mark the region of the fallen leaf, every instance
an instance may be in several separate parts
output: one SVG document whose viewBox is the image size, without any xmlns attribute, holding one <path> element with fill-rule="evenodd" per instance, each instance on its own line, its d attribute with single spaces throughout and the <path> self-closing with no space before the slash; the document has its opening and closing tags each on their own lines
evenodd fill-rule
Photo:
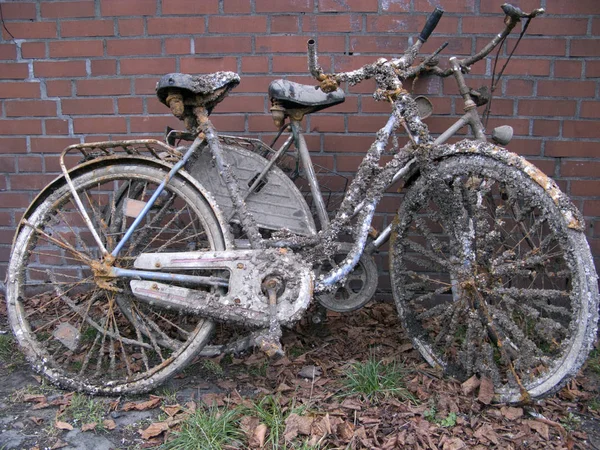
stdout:
<svg viewBox="0 0 600 450">
<path fill-rule="evenodd" d="M 311 426 L 314 420 L 313 418 L 304 416 L 300 416 L 295 413 L 291 413 L 285 421 L 286 427 L 284 433 L 284 438 L 287 443 L 297 437 L 299 434 L 304 435 L 310 435 Z"/>
<path fill-rule="evenodd" d="M 311 379 L 320 376 L 322 372 L 321 368 L 317 366 L 313 365 L 309 365 L 302 367 L 302 368 L 298 373 L 298 377 Z"/>
<path fill-rule="evenodd" d="M 33 410 L 37 410 L 46 408 L 50 406 L 52 406 L 51 405 L 45 402 L 39 402 L 41 403 L 36 403 L 31 409 Z"/>
<path fill-rule="evenodd" d="M 124 411 L 134 410 L 141 411 L 156 408 L 161 402 L 163 398 L 152 395 L 150 400 L 138 403 L 133 402 L 129 402 L 125 403 L 121 409 Z"/>
<path fill-rule="evenodd" d="M 26 402 L 46 402 L 46 397 L 43 395 L 31 394 L 27 394 L 23 396 L 23 401 Z"/>
<path fill-rule="evenodd" d="M 362 405 L 357 401 L 349 398 L 344 400 L 341 404 L 341 406 L 350 409 L 358 411 L 362 410 Z"/>
<path fill-rule="evenodd" d="M 494 395 L 494 388 L 492 380 L 490 378 L 483 376 L 480 381 L 478 400 L 482 403 L 488 405 L 492 402 Z"/>
<path fill-rule="evenodd" d="M 502 415 L 509 420 L 515 420 L 523 416 L 523 409 L 518 407 L 515 407 L 503 406 L 500 411 L 501 411 Z"/>
<path fill-rule="evenodd" d="M 451 438 L 445 442 L 442 448 L 444 450 L 459 450 L 464 449 L 466 448 L 466 444 L 460 438 L 454 437 L 456 438 Z"/>
<path fill-rule="evenodd" d="M 55 422 L 55 427 L 59 429 L 66 430 L 73 430 L 73 426 L 66 422 L 58 421 Z"/>
<path fill-rule="evenodd" d="M 114 420 L 110 419 L 105 419 L 104 421 L 103 419 L 103 424 L 104 428 L 108 430 L 112 430 L 116 428 L 117 425 L 116 424 Z"/>
<path fill-rule="evenodd" d="M 264 445 L 268 428 L 265 424 L 261 423 L 255 428 L 249 442 L 250 447 L 255 448 L 262 448 Z"/>
<path fill-rule="evenodd" d="M 96 421 L 91 423 L 83 424 L 81 427 L 81 431 L 85 432 L 86 431 L 90 431 L 95 429 L 97 425 Z"/>
<path fill-rule="evenodd" d="M 224 398 L 224 394 L 208 393 L 201 396 L 201 401 L 207 405 L 208 406 L 223 406 L 225 405 Z"/>
<path fill-rule="evenodd" d="M 490 424 L 485 424 L 475 431 L 474 436 L 484 443 L 491 442 L 495 444 L 495 445 L 499 445 L 499 440 L 497 435 Z"/>
<path fill-rule="evenodd" d="M 475 374 L 473 376 L 461 384 L 462 391 L 464 395 L 469 395 L 473 393 L 480 384 L 480 381 Z"/>
<path fill-rule="evenodd" d="M 163 406 L 162 409 L 165 413 L 171 417 L 175 416 L 178 412 L 182 410 L 181 406 L 179 405 L 172 405 L 168 406 Z"/>
<path fill-rule="evenodd" d="M 354 434 L 354 428 L 351 424 L 346 421 L 343 422 L 339 424 L 338 424 L 336 428 L 337 434 L 339 438 L 346 442 L 350 441 L 353 438 Z"/>
<path fill-rule="evenodd" d="M 58 439 L 50 449 L 53 450 L 55 450 L 68 446 L 68 443 L 65 442 L 59 439 Z"/>
<path fill-rule="evenodd" d="M 29 419 L 31 420 L 37 425 L 41 424 L 44 420 L 43 418 L 35 416 L 30 416 Z"/>
<path fill-rule="evenodd" d="M 528 420 L 524 422 L 530 427 L 530 428 L 534 430 L 541 436 L 546 440 L 550 439 L 549 438 L 549 426 L 546 424 L 538 421 L 532 420 Z"/>
<path fill-rule="evenodd" d="M 142 438 L 146 440 L 159 435 L 165 431 L 169 430 L 169 425 L 165 422 L 155 422 L 157 423 L 152 423 L 149 427 L 144 430 L 139 431 Z"/>
</svg>

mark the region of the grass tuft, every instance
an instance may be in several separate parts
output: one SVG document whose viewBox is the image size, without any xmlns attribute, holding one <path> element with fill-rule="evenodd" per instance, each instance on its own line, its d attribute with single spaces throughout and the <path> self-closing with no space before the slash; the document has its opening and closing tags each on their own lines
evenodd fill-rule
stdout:
<svg viewBox="0 0 600 450">
<path fill-rule="evenodd" d="M 163 444 L 162 449 L 169 450 L 220 450 L 237 446 L 240 446 L 244 435 L 239 426 L 240 414 L 239 409 L 221 410 L 215 407 L 211 407 L 206 409 L 198 409 L 183 422 L 180 430 L 173 433 L 174 438 Z"/>
<path fill-rule="evenodd" d="M 381 361 L 377 361 L 371 356 L 366 362 L 358 362 L 352 365 L 349 369 L 345 371 L 343 382 L 346 391 L 346 395 L 357 395 L 366 400 L 376 403 L 386 398 L 392 397 L 411 402 L 416 402 L 415 398 L 404 386 L 404 379 L 405 371 L 397 363 L 385 364 Z"/>
<path fill-rule="evenodd" d="M 15 364 L 22 363 L 24 360 L 22 353 L 20 352 L 16 343 L 12 335 L 8 334 L 2 334 L 0 337 L 0 361 L 6 365 L 10 365 Z"/>
<path fill-rule="evenodd" d="M 100 430 L 104 430 L 103 421 L 105 416 L 106 410 L 105 404 L 102 401 L 91 398 L 83 394 L 74 393 L 69 404 L 63 413 L 66 417 L 71 418 L 74 423 L 79 426 L 91 423 L 96 423 L 96 429 Z"/>
</svg>

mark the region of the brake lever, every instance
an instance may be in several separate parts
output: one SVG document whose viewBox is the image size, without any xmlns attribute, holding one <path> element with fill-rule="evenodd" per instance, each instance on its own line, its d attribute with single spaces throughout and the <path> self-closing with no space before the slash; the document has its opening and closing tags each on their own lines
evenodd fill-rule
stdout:
<svg viewBox="0 0 600 450">
<path fill-rule="evenodd" d="M 501 6 L 504 13 L 508 16 L 517 21 L 523 18 L 528 18 L 530 19 L 542 14 L 545 12 L 544 8 L 539 8 L 534 10 L 528 14 L 522 11 L 520 8 L 507 3 L 506 3 Z"/>
</svg>

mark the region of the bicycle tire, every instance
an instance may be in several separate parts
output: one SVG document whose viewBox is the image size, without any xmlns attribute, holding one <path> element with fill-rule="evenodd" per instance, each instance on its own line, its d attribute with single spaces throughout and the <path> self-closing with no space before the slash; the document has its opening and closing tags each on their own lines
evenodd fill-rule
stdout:
<svg viewBox="0 0 600 450">
<path fill-rule="evenodd" d="M 122 279 L 99 285 L 90 268 L 89 261 L 99 261 L 100 251 L 77 210 L 70 190 L 66 184 L 51 192 L 31 213 L 16 238 L 8 268 L 7 306 L 10 323 L 20 345 L 34 369 L 61 387 L 93 394 L 141 393 L 152 390 L 183 368 L 208 342 L 214 327 L 212 322 L 193 315 L 166 311 L 137 300 L 131 293 L 128 280 Z M 150 251 L 224 250 L 225 242 L 219 223 L 206 199 L 180 177 L 174 176 L 115 261 L 117 267 L 131 268 L 137 254 Z M 166 171 L 147 165 L 126 162 L 112 164 L 82 173 L 71 180 L 109 253 L 158 185 L 165 179 Z"/>
<path fill-rule="evenodd" d="M 555 203 L 545 190 L 526 174 L 516 168 L 488 157 L 477 155 L 459 155 L 443 160 L 425 171 L 408 190 L 396 217 L 390 253 L 390 273 L 394 297 L 401 320 L 414 345 L 428 362 L 462 381 L 473 375 L 489 377 L 494 383 L 494 403 L 516 403 L 551 395 L 575 375 L 587 357 L 596 336 L 598 316 L 598 294 L 597 277 L 589 248 L 583 232 L 571 229 Z"/>
</svg>

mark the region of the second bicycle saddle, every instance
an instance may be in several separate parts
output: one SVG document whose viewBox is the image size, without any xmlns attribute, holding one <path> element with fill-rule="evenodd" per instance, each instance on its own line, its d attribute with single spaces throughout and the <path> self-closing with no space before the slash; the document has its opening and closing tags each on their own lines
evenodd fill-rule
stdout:
<svg viewBox="0 0 600 450">
<path fill-rule="evenodd" d="M 331 93 L 325 93 L 311 85 L 304 85 L 286 80 L 280 79 L 270 83 L 269 88 L 269 96 L 271 100 L 277 101 L 285 107 L 289 109 L 305 108 L 310 107 L 310 112 L 315 112 L 341 103 L 345 101 L 345 96 L 343 91 L 339 88 Z"/>
</svg>

